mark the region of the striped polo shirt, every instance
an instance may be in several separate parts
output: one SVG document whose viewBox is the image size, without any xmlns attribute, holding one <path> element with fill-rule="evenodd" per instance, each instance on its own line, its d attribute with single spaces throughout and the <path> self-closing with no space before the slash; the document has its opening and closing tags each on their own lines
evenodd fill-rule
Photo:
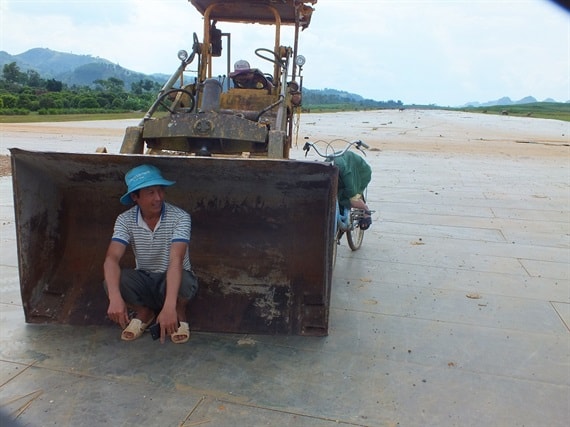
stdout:
<svg viewBox="0 0 570 427">
<path fill-rule="evenodd" d="M 171 244 L 177 242 L 189 243 L 191 231 L 191 217 L 187 212 L 169 203 L 164 203 L 160 219 L 153 232 L 144 221 L 137 205 L 122 213 L 116 219 L 112 240 L 127 245 L 131 245 L 135 256 L 137 269 L 152 272 L 166 272 L 168 268 Z M 184 258 L 183 269 L 190 271 L 191 267 L 188 248 Z"/>
</svg>

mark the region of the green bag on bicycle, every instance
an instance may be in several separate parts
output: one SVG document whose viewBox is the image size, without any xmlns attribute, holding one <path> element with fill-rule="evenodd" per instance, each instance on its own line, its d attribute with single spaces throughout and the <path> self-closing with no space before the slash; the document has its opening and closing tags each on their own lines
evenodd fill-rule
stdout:
<svg viewBox="0 0 570 427">
<path fill-rule="evenodd" d="M 370 167 L 363 157 L 352 151 L 348 151 L 334 159 L 334 164 L 339 168 L 338 197 L 340 206 L 346 208 L 350 208 L 350 199 L 358 194 L 363 195 L 366 188 L 370 182 L 372 171 Z"/>
</svg>

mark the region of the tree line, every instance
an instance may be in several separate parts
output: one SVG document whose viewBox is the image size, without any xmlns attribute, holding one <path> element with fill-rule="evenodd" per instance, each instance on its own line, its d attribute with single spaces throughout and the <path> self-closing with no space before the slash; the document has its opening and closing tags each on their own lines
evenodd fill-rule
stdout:
<svg viewBox="0 0 570 427">
<path fill-rule="evenodd" d="M 303 92 L 303 107 L 306 109 L 331 110 L 376 109 L 386 109 L 403 108 L 403 104 L 401 100 L 378 101 L 354 97 L 347 93 L 335 91 L 331 94 L 329 90 L 310 90 L 305 89 Z"/>
<path fill-rule="evenodd" d="M 44 114 L 65 114 L 119 112 L 146 110 L 156 97 L 161 85 L 154 81 L 145 79 L 132 83 L 130 89 L 126 89 L 123 81 L 112 77 L 105 80 L 94 80 L 94 87 L 73 85 L 69 86 L 59 80 L 42 78 L 39 73 L 33 70 L 22 71 L 16 63 L 4 64 L 0 81 L 0 115 L 26 115 L 31 113 Z"/>
<path fill-rule="evenodd" d="M 3 65 L 0 81 L 0 115 L 25 115 L 33 113 L 42 115 L 61 114 L 110 113 L 138 111 L 146 111 L 155 99 L 161 88 L 161 84 L 149 79 L 142 79 L 131 84 L 129 89 L 125 88 L 125 83 L 120 79 L 112 77 L 105 80 L 94 80 L 94 87 L 73 85 L 69 86 L 62 82 L 54 79 L 45 79 L 37 72 L 33 70 L 22 71 L 15 62 Z M 341 110 L 403 108 L 402 101 L 377 101 L 366 99 L 342 92 L 327 90 L 316 90 L 304 89 L 303 94 L 303 107 L 307 110 Z"/>
</svg>

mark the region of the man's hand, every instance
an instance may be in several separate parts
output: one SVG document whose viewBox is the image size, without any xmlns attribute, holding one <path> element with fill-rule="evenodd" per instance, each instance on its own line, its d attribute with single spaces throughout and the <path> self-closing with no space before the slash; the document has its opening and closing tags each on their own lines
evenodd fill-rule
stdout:
<svg viewBox="0 0 570 427">
<path fill-rule="evenodd" d="M 178 330 L 179 326 L 178 316 L 175 307 L 171 308 L 164 306 L 157 318 L 157 323 L 161 324 L 160 325 L 161 330 L 160 341 L 164 344 L 166 336 L 169 336 L 173 334 Z"/>
<path fill-rule="evenodd" d="M 187 248 L 187 243 L 183 242 L 176 242 L 171 244 L 169 266 L 166 275 L 166 292 L 165 301 L 162 309 L 157 318 L 157 322 L 161 325 L 161 343 L 164 343 L 166 337 L 175 333 L 179 327 L 179 320 L 176 308 L 178 295 L 182 279 L 183 263 L 184 258 Z"/>
<path fill-rule="evenodd" d="M 129 323 L 128 310 L 120 292 L 120 279 L 121 269 L 119 263 L 126 250 L 126 246 L 113 240 L 108 247 L 104 263 L 104 275 L 107 286 L 107 291 L 110 303 L 107 312 L 109 318 L 120 325 L 123 330 Z"/>
<path fill-rule="evenodd" d="M 119 324 L 123 330 L 129 324 L 129 320 L 127 306 L 122 298 L 110 300 L 109 306 L 107 312 L 108 317 L 114 322 Z"/>
</svg>

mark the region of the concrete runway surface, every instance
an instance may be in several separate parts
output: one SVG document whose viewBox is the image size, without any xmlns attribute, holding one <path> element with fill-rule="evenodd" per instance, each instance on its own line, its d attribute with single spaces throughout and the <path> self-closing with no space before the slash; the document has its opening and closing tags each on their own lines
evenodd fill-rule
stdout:
<svg viewBox="0 0 570 427">
<path fill-rule="evenodd" d="M 0 177 L 0 399 L 1 425 L 36 426 L 418 426 L 566 426 L 570 416 L 570 191 L 569 122 L 454 112 L 406 110 L 303 115 L 293 156 L 300 157 L 303 140 L 361 139 L 372 146 L 366 157 L 374 170 L 369 192 L 369 206 L 377 211 L 360 250 L 352 253 L 344 240 L 339 248 L 332 289 L 329 336 L 321 338 L 194 333 L 188 345 L 159 344 L 146 335 L 132 343 L 121 342 L 119 328 L 25 324 L 20 296 L 11 178 Z M 118 153 L 125 127 L 139 121 L 121 121 L 1 125 L 0 155 L 12 147 L 43 151 L 94 152 L 99 145 Z"/>
</svg>

